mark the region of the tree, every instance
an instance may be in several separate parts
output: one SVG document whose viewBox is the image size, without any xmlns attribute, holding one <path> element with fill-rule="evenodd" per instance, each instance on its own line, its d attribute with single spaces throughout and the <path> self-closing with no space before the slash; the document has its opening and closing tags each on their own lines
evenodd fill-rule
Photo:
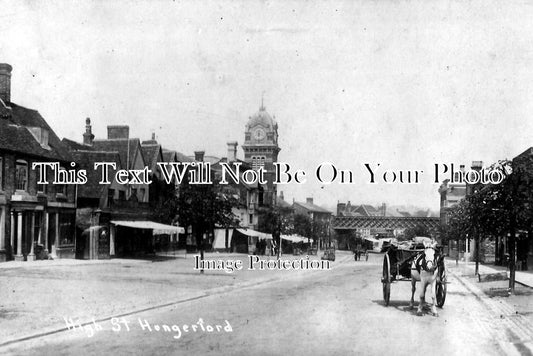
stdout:
<svg viewBox="0 0 533 356">
<path fill-rule="evenodd" d="M 418 225 L 413 228 L 407 228 L 399 238 L 399 240 L 410 240 L 417 236 L 430 236 L 430 232 L 428 228 L 426 226 L 422 225 Z"/>
<path fill-rule="evenodd" d="M 192 184 L 187 180 L 180 186 L 176 201 L 176 212 L 179 217 L 179 221 L 182 226 L 191 226 L 196 243 L 200 250 L 200 257 L 203 262 L 205 246 L 204 235 L 209 232 L 213 231 L 217 226 L 227 227 L 234 226 L 238 226 L 238 221 L 233 213 L 232 209 L 238 205 L 238 200 L 234 198 L 232 194 L 223 194 L 222 187 L 215 179 L 212 184 Z M 204 273 L 202 268 L 201 273 Z"/>
<path fill-rule="evenodd" d="M 301 214 L 295 214 L 294 219 L 294 233 L 301 236 L 309 238 L 307 239 L 309 240 L 312 236 L 312 222 L 311 218 L 307 215 Z"/>
<path fill-rule="evenodd" d="M 285 234 L 289 235 L 294 233 L 294 215 L 292 209 L 288 207 L 273 206 L 275 207 L 266 207 L 262 208 L 258 226 L 259 231 L 272 234 L 273 239 L 279 246 L 277 250 L 277 257 L 279 260 L 282 246 L 281 235 Z"/>
<path fill-rule="evenodd" d="M 516 235 L 519 230 L 531 231 L 533 220 L 533 155 L 525 154 L 517 157 L 512 161 L 506 160 L 500 161 L 489 168 L 499 172 L 503 178 L 502 183 L 474 187 L 474 192 L 461 203 L 455 215 L 456 226 L 450 229 L 456 233 L 467 234 L 474 237 L 476 244 L 476 273 L 478 273 L 479 254 L 479 245 L 481 240 L 487 236 L 509 236 L 508 245 L 510 258 L 509 265 L 510 276 L 509 285 L 510 292 L 514 292 L 516 261 Z"/>
<path fill-rule="evenodd" d="M 530 231 L 532 226 L 533 200 L 533 156 L 529 154 L 525 154 L 517 157 L 512 161 L 501 161 L 497 167 L 505 177 L 501 183 L 493 187 L 492 191 L 487 203 L 496 216 L 493 222 L 493 228 L 496 227 L 501 232 L 507 232 L 509 235 L 508 246 L 510 258 L 509 265 L 510 276 L 509 285 L 510 292 L 514 292 L 516 261 L 516 235 L 519 230 Z"/>
</svg>

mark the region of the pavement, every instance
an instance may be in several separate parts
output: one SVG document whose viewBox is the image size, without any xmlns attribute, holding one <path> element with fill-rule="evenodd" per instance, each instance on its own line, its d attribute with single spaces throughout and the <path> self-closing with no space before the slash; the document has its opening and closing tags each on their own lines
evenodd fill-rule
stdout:
<svg viewBox="0 0 533 356">
<path fill-rule="evenodd" d="M 503 266 L 489 265 L 479 263 L 479 275 L 486 275 L 505 272 L 507 273 L 507 278 L 509 278 L 509 271 L 507 267 Z M 533 288 L 533 271 L 515 271 L 515 281 L 523 285 L 528 287 Z M 462 267 L 472 271 L 473 274 L 475 270 L 475 262 L 469 262 L 459 261 L 458 265 Z M 447 259 L 447 265 L 451 266 L 456 264 L 456 259 Z"/>
</svg>

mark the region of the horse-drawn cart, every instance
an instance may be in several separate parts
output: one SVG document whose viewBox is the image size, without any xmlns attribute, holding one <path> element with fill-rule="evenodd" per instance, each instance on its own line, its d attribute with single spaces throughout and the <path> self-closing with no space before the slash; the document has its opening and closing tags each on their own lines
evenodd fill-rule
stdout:
<svg viewBox="0 0 533 356">
<path fill-rule="evenodd" d="M 391 282 L 400 281 L 412 281 L 413 262 L 419 258 L 423 258 L 423 254 L 428 250 L 419 245 L 414 245 L 408 248 L 392 245 L 384 254 L 382 275 L 383 295 L 385 305 L 389 306 Z M 444 256 L 440 248 L 431 247 L 434 251 L 434 265 L 432 274 L 436 272 L 435 289 L 436 305 L 441 308 L 444 304 L 446 297 L 446 271 L 444 261 Z"/>
</svg>

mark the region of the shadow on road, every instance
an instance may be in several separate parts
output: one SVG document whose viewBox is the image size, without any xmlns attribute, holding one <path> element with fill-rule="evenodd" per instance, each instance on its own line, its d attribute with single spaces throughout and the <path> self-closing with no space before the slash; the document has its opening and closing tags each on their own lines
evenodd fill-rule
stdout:
<svg viewBox="0 0 533 356">
<path fill-rule="evenodd" d="M 393 308 L 400 311 L 413 315 L 417 315 L 418 301 L 415 301 L 415 306 L 411 309 L 409 305 L 409 301 L 401 300 L 390 300 L 389 304 L 387 307 L 384 300 L 372 300 L 373 303 L 377 304 L 386 308 Z M 425 303 L 423 310 L 424 314 L 428 314 L 431 315 L 431 308 L 429 304 Z M 436 309 L 439 310 L 439 308 Z"/>
</svg>

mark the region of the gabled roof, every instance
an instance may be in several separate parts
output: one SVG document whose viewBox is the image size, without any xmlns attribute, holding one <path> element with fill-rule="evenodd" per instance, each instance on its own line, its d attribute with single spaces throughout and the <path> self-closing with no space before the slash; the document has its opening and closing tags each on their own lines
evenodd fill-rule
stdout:
<svg viewBox="0 0 533 356">
<path fill-rule="evenodd" d="M 2 117 L 0 117 L 0 150 L 7 150 L 21 153 L 33 156 L 65 162 L 73 160 L 70 153 L 37 110 L 28 109 L 13 103 L 9 103 L 11 110 L 0 100 L 0 106 L 2 109 Z M 48 144 L 49 148 L 44 148 L 27 128 L 34 127 L 45 129 L 48 131 Z"/>
<path fill-rule="evenodd" d="M 177 161 L 177 152 L 164 149 L 162 150 L 163 160 L 166 162 L 173 162 Z"/>
<path fill-rule="evenodd" d="M 79 184 L 77 195 L 83 198 L 100 198 L 104 190 L 110 186 L 99 184 L 101 177 L 101 170 L 94 169 L 94 162 L 117 162 L 117 170 L 122 168 L 120 157 L 118 152 L 91 151 L 92 150 L 80 150 L 72 153 L 73 156 L 79 167 L 86 170 L 87 174 L 87 184 Z M 110 167 L 109 170 L 109 177 L 113 177 L 117 171 Z"/>
<path fill-rule="evenodd" d="M 162 154 L 161 147 L 159 144 L 155 144 L 149 143 L 151 144 L 141 144 L 141 148 L 143 155 L 144 156 L 146 165 L 153 171 L 155 170 L 157 166 L 157 162 L 161 160 L 162 158 Z"/>
<path fill-rule="evenodd" d="M 94 140 L 92 146 L 94 151 L 118 152 L 120 156 L 120 159 L 125 169 L 127 164 L 128 165 L 127 169 L 133 169 L 137 155 L 141 155 L 143 161 L 146 165 L 146 161 L 142 153 L 140 142 L 139 138 L 131 138 L 129 139 L 106 139 Z"/>
</svg>

